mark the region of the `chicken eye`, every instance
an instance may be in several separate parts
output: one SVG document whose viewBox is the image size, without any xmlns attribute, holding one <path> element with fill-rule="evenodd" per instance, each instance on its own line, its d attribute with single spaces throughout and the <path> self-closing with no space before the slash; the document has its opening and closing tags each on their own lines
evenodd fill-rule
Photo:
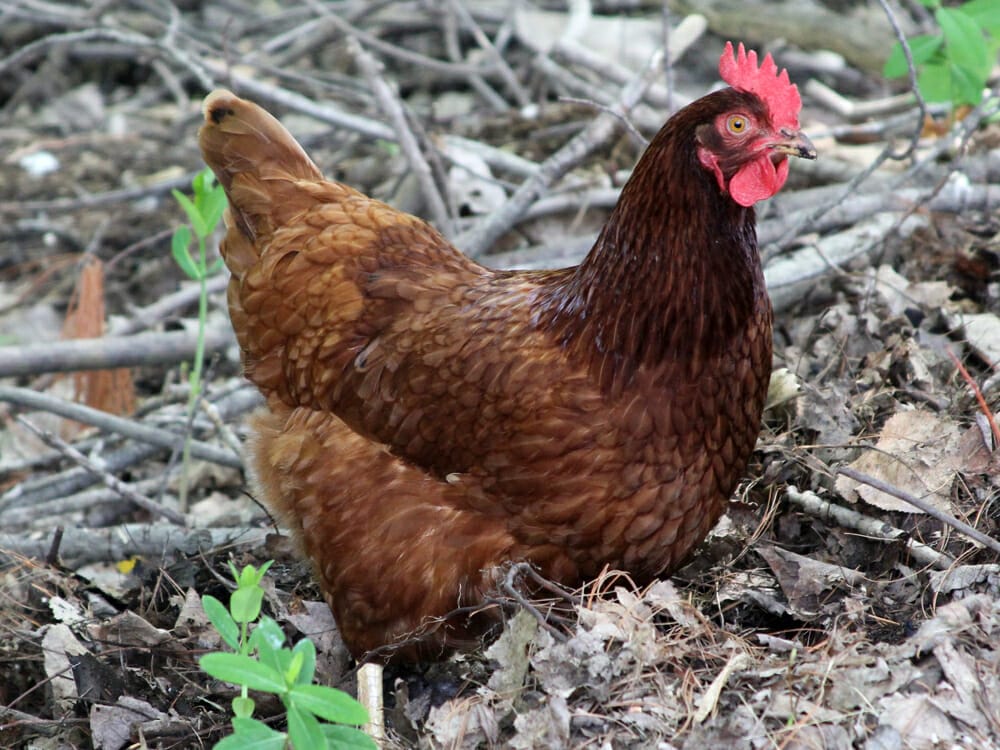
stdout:
<svg viewBox="0 0 1000 750">
<path fill-rule="evenodd" d="M 726 126 L 730 133 L 737 135 L 744 133 L 748 126 L 747 118 L 741 115 L 732 115 L 727 118 Z"/>
</svg>

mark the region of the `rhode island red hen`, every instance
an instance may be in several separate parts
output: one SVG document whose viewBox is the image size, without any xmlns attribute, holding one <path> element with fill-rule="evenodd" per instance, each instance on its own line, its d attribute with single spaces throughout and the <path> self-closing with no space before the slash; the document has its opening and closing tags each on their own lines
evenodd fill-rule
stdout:
<svg viewBox="0 0 1000 750">
<path fill-rule="evenodd" d="M 249 455 L 258 493 L 295 535 L 314 567 L 345 640 L 355 656 L 401 641 L 403 657 L 434 656 L 474 639 L 488 618 L 448 613 L 479 604 L 495 583 L 496 567 L 508 561 L 528 561 L 550 578 L 573 586 L 609 567 L 628 571 L 639 583 L 670 572 L 700 542 L 722 513 L 754 447 L 771 368 L 771 312 L 757 251 L 753 203 L 776 194 L 788 176 L 787 156 L 816 157 L 798 124 L 799 94 L 773 61 L 727 46 L 719 67 L 728 87 L 692 103 L 669 119 L 643 155 L 588 257 L 577 267 L 543 272 L 494 271 L 469 260 L 426 223 L 324 177 L 287 131 L 263 109 L 222 90 L 205 100 L 200 147 L 231 201 L 222 253 L 232 275 L 227 299 L 248 376 L 266 397 L 267 406 L 254 417 Z"/>
</svg>

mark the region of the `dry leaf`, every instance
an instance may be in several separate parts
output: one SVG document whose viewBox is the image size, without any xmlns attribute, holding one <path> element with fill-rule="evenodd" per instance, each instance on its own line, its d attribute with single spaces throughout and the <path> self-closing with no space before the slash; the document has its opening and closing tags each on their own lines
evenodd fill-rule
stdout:
<svg viewBox="0 0 1000 750">
<path fill-rule="evenodd" d="M 104 334 L 105 311 L 103 264 L 95 256 L 86 256 L 77 285 L 69 304 L 63 329 L 63 339 L 99 338 Z M 135 407 L 135 393 L 129 369 L 99 370 L 77 372 L 73 374 L 74 389 L 77 400 L 93 408 L 119 415 L 131 414 Z M 69 422 L 77 427 L 68 429 L 72 433 L 79 432 L 80 426 Z"/>
<path fill-rule="evenodd" d="M 886 422 L 874 450 L 866 451 L 861 457 L 851 464 L 851 468 L 881 480 L 901 490 L 932 503 L 944 512 L 951 513 L 950 490 L 956 472 L 964 468 L 965 458 L 961 440 L 962 430 L 952 421 L 925 410 L 899 411 Z M 841 475 L 836 482 L 836 490 L 847 500 L 854 503 L 859 496 L 867 502 L 885 510 L 920 513 L 919 509 L 893 496 Z"/>
</svg>

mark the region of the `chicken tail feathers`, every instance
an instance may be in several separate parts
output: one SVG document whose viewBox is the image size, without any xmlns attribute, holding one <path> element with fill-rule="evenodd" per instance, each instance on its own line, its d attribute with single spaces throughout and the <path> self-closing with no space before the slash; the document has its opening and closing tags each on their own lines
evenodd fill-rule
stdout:
<svg viewBox="0 0 1000 750">
<path fill-rule="evenodd" d="M 300 183 L 322 180 L 322 174 L 301 147 L 279 121 L 262 108 L 221 88 L 211 93 L 203 102 L 204 122 L 199 134 L 199 143 L 204 159 L 226 191 L 232 215 L 227 223 L 236 227 L 248 242 L 227 242 L 238 253 L 239 248 L 251 248 L 313 202 Z M 254 260 L 226 257 L 227 265 L 243 265 Z"/>
</svg>

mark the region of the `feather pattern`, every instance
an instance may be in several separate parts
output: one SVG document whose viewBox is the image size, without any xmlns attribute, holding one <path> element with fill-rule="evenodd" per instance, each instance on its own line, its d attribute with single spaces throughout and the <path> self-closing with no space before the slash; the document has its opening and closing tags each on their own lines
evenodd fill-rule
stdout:
<svg viewBox="0 0 1000 750">
<path fill-rule="evenodd" d="M 429 225 L 323 176 L 273 116 L 226 91 L 207 98 L 200 147 L 231 200 L 221 252 L 232 273 L 227 299 L 248 376 L 268 399 L 251 424 L 250 462 L 257 492 L 279 515 L 310 558 L 348 646 L 357 657 L 393 643 L 398 657 L 417 658 L 468 645 L 494 621 L 484 604 L 499 564 L 527 560 L 551 578 L 573 585 L 611 566 L 643 582 L 676 568 L 721 515 L 754 446 L 770 371 L 771 313 L 757 254 L 753 209 L 730 198 L 727 182 L 757 155 L 719 132 L 718 118 L 735 111 L 768 125 L 768 105 L 752 92 L 725 89 L 699 100 L 672 117 L 648 147 L 588 258 L 576 268 L 539 272 L 493 271 L 465 257 Z"/>
</svg>

